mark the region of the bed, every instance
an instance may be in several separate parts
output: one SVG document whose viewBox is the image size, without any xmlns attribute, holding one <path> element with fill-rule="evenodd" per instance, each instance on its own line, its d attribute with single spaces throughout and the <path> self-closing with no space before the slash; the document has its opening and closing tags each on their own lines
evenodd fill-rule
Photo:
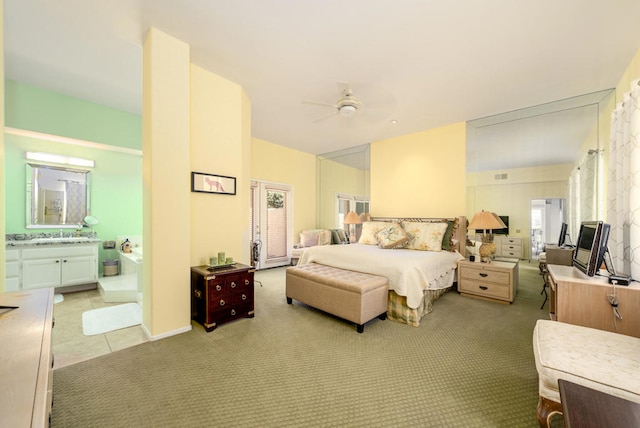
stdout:
<svg viewBox="0 0 640 428">
<path fill-rule="evenodd" d="M 433 303 L 451 288 L 455 280 L 457 262 L 464 258 L 457 249 L 464 248 L 466 237 L 466 217 L 445 219 L 439 218 L 373 218 L 371 222 L 364 223 L 362 235 L 357 244 L 320 246 L 306 248 L 300 259 L 299 264 L 315 263 L 387 277 L 389 281 L 389 300 L 387 316 L 392 319 L 418 327 L 423 316 L 431 312 Z"/>
</svg>

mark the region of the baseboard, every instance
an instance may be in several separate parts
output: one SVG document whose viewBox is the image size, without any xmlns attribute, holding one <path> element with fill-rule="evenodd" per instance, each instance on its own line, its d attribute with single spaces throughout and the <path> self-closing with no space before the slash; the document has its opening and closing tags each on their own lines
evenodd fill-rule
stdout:
<svg viewBox="0 0 640 428">
<path fill-rule="evenodd" d="M 167 332 L 157 335 L 153 336 L 149 331 L 146 326 L 147 325 L 142 324 L 141 326 L 146 336 L 150 341 L 154 341 L 163 339 L 169 337 L 187 332 L 193 329 L 191 325 L 186 326 L 182 328 Z"/>
</svg>

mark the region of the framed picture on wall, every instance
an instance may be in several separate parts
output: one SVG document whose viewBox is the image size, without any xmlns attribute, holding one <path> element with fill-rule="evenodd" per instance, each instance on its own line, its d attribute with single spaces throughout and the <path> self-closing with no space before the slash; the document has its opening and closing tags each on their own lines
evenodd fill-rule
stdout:
<svg viewBox="0 0 640 428">
<path fill-rule="evenodd" d="M 191 173 L 192 192 L 198 192 L 219 194 L 234 195 L 236 194 L 236 178 L 234 177 L 225 176 L 196 172 Z"/>
</svg>

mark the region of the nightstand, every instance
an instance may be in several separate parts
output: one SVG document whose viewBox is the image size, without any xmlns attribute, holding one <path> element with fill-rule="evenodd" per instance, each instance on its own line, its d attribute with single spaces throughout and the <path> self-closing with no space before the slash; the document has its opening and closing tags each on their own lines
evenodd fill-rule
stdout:
<svg viewBox="0 0 640 428">
<path fill-rule="evenodd" d="M 517 288 L 518 272 L 518 263 L 507 261 L 493 261 L 490 263 L 485 263 L 471 262 L 467 260 L 463 260 L 458 263 L 458 290 L 461 294 L 488 299 L 505 303 L 510 303 L 514 301 Z"/>
</svg>

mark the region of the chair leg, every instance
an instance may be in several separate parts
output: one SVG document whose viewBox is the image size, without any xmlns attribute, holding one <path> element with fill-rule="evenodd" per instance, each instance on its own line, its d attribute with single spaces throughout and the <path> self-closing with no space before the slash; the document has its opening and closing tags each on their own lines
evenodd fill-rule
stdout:
<svg viewBox="0 0 640 428">
<path fill-rule="evenodd" d="M 562 408 L 561 404 L 548 399 L 544 398 L 540 395 L 539 402 L 537 408 L 537 417 L 540 427 L 549 428 L 550 418 L 555 414 L 562 414 Z"/>
<path fill-rule="evenodd" d="M 545 305 L 548 300 L 548 294 L 546 290 L 546 286 L 542 288 L 545 295 L 545 298 L 540 308 L 541 309 L 543 309 Z"/>
</svg>

